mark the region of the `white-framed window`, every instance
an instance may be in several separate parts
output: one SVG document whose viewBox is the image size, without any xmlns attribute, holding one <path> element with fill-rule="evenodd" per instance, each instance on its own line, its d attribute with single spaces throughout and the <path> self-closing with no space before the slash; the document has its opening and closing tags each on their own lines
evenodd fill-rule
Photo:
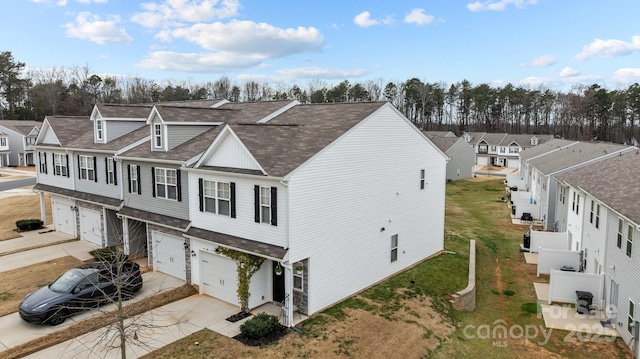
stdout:
<svg viewBox="0 0 640 359">
<path fill-rule="evenodd" d="M 42 173 L 46 174 L 47 172 L 46 153 L 44 152 L 40 152 L 39 155 L 39 165 L 40 173 Z"/>
<path fill-rule="evenodd" d="M 505 147 L 500 147 L 500 153 L 505 153 L 506 152 Z"/>
<path fill-rule="evenodd" d="M 511 154 L 515 154 L 519 153 L 519 148 L 517 147 L 510 147 L 509 149 L 509 153 Z"/>
<path fill-rule="evenodd" d="M 633 328 L 635 312 L 635 305 L 633 301 L 629 299 L 629 303 L 628 318 L 627 329 L 629 333 L 633 333 Z"/>
<path fill-rule="evenodd" d="M 156 197 L 168 199 L 173 200 L 177 200 L 178 187 L 177 184 L 177 173 L 175 169 L 155 168 L 155 181 Z"/>
<path fill-rule="evenodd" d="M 115 184 L 116 182 L 115 163 L 113 158 L 107 158 L 106 161 L 107 184 Z"/>
<path fill-rule="evenodd" d="M 260 187 L 260 223 L 271 223 L 271 187 Z"/>
<path fill-rule="evenodd" d="M 6 147 L 7 145 L 7 138 L 5 137 L 0 137 L 0 147 Z"/>
<path fill-rule="evenodd" d="M 230 183 L 203 180 L 204 211 L 212 213 L 216 213 L 222 215 L 230 216 L 231 212 L 230 210 L 231 196 Z"/>
<path fill-rule="evenodd" d="M 96 120 L 96 139 L 98 140 L 102 140 L 103 138 L 103 124 L 102 120 Z"/>
<path fill-rule="evenodd" d="M 478 147 L 478 151 L 481 153 L 487 153 L 488 145 L 484 144 L 479 144 Z"/>
<path fill-rule="evenodd" d="M 626 255 L 631 258 L 633 237 L 633 233 L 634 229 L 632 225 L 630 223 L 628 226 L 627 242 L 626 247 Z"/>
<path fill-rule="evenodd" d="M 491 146 L 491 152 L 496 152 L 496 148 L 498 147 L 495 146 Z"/>
<path fill-rule="evenodd" d="M 293 276 L 293 288 L 296 290 L 302 291 L 304 289 L 303 284 L 304 269 L 302 266 L 302 269 L 296 268 L 294 265 Z"/>
<path fill-rule="evenodd" d="M 131 193 L 140 193 L 139 180 L 138 176 L 139 168 L 137 165 L 129 165 L 129 182 L 130 186 L 129 191 Z"/>
<path fill-rule="evenodd" d="M 68 176 L 67 158 L 65 154 L 63 157 L 63 154 L 55 153 L 54 156 L 54 175 L 61 176 Z"/>
<path fill-rule="evenodd" d="M 80 155 L 79 158 L 79 173 L 80 179 L 84 180 L 95 181 L 95 174 L 94 157 L 90 156 Z"/>
<path fill-rule="evenodd" d="M 600 212 L 600 204 L 597 204 L 596 207 L 595 227 L 598 229 L 599 228 Z"/>
<path fill-rule="evenodd" d="M 618 223 L 617 243 L 617 246 L 620 250 L 622 247 L 622 243 L 623 233 L 622 235 L 623 229 L 623 221 L 620 217 Z"/>
<path fill-rule="evenodd" d="M 424 189 L 426 181 L 425 182 L 426 175 L 426 171 L 425 169 L 421 169 L 420 172 L 420 189 Z"/>
<path fill-rule="evenodd" d="M 391 256 L 390 261 L 393 262 L 397 261 L 398 257 L 398 236 L 397 234 L 393 234 L 391 238 Z"/>
<path fill-rule="evenodd" d="M 154 144 L 155 148 L 162 148 L 163 139 L 162 130 L 162 125 L 160 124 L 154 124 Z"/>
<path fill-rule="evenodd" d="M 576 212 L 575 211 L 576 205 L 576 194 L 577 193 L 573 192 L 572 205 L 572 211 Z"/>
<path fill-rule="evenodd" d="M 566 193 L 567 187 L 561 187 L 560 192 L 560 202 L 563 204 L 565 204 L 566 197 Z"/>
</svg>

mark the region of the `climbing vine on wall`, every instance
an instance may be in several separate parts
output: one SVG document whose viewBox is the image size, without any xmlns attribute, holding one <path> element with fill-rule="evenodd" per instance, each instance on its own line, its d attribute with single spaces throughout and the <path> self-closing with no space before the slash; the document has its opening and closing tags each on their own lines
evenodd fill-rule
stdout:
<svg viewBox="0 0 640 359">
<path fill-rule="evenodd" d="M 265 259 L 261 257 L 231 249 L 230 248 L 218 247 L 217 252 L 231 259 L 236 263 L 238 279 L 237 293 L 240 304 L 243 311 L 249 311 L 249 296 L 250 298 L 249 286 L 251 278 L 260 268 Z"/>
</svg>

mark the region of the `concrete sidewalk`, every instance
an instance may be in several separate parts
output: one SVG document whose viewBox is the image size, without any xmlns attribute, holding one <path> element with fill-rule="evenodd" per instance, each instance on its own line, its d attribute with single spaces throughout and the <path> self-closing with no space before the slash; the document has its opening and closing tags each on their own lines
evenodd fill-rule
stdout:
<svg viewBox="0 0 640 359">
<path fill-rule="evenodd" d="M 116 304 L 109 304 L 96 309 L 89 310 L 70 317 L 63 324 L 56 326 L 31 324 L 22 320 L 17 312 L 4 316 L 0 317 L 0 358 L 5 350 L 66 328 L 88 318 L 116 309 Z M 158 272 L 149 272 L 143 274 L 143 287 L 128 303 L 144 300 L 156 295 L 160 292 L 179 287 L 184 284 L 184 281 L 178 279 Z M 56 356 L 35 356 L 38 357 L 53 358 Z M 64 358 L 69 357 L 65 355 L 60 357 Z M 83 355 L 79 357 L 91 357 Z M 80 336 L 73 341 L 79 340 Z"/>
<path fill-rule="evenodd" d="M 6 253 L 22 250 L 26 250 L 37 247 L 50 245 L 65 241 L 73 240 L 75 238 L 70 235 L 60 232 L 58 232 L 53 229 L 53 225 L 49 225 L 44 228 L 39 230 L 23 232 L 19 233 L 20 237 L 6 240 L 0 241 L 0 256 Z"/>
<path fill-rule="evenodd" d="M 3 272 L 67 256 L 72 256 L 82 261 L 90 260 L 93 258 L 88 252 L 101 247 L 86 241 L 78 240 L 60 244 L 52 245 L 47 245 L 61 240 L 72 239 L 73 237 L 58 232 L 42 233 L 39 238 L 37 233 L 29 235 L 30 240 L 24 237 L 4 241 L 0 241 L 0 253 L 5 253 L 22 248 L 25 251 L 0 256 L 0 272 Z M 32 247 L 34 243 L 38 243 L 46 246 L 34 249 L 25 249 Z"/>
</svg>

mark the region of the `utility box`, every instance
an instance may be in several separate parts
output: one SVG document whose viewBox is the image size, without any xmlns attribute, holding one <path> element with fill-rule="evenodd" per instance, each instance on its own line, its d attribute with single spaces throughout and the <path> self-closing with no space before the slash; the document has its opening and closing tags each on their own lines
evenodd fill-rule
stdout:
<svg viewBox="0 0 640 359">
<path fill-rule="evenodd" d="M 576 291 L 577 299 L 576 307 L 579 314 L 589 314 L 593 299 L 593 295 L 591 292 L 581 291 Z"/>
</svg>

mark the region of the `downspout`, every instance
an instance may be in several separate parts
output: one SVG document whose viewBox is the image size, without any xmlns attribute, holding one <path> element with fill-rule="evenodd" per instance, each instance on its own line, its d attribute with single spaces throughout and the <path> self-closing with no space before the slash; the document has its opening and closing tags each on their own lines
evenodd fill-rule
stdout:
<svg viewBox="0 0 640 359">
<path fill-rule="evenodd" d="M 289 240 L 290 234 L 289 235 L 290 230 L 290 219 L 289 215 L 290 199 L 289 187 L 288 182 L 290 181 L 283 179 L 280 180 L 280 184 L 287 189 L 286 192 L 286 207 L 285 216 L 286 220 L 285 237 L 285 248 L 289 250 L 290 244 Z"/>
</svg>

